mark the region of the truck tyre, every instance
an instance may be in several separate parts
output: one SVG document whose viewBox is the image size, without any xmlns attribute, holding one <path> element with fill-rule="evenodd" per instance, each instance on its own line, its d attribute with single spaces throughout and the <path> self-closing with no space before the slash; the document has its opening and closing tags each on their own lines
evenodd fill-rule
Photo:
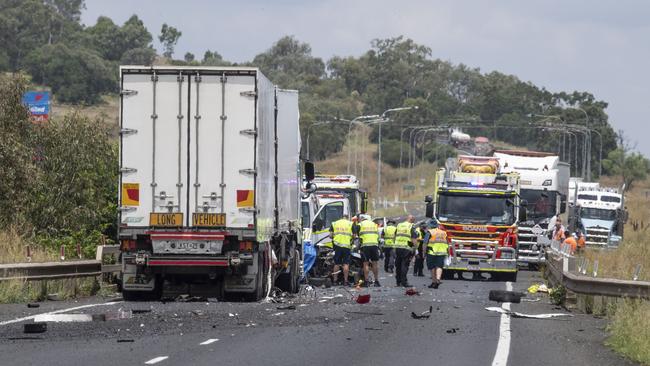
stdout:
<svg viewBox="0 0 650 366">
<path fill-rule="evenodd" d="M 442 279 L 447 280 L 453 280 L 455 275 L 456 271 L 450 270 L 444 270 L 443 268 Z"/>
<path fill-rule="evenodd" d="M 256 286 L 255 290 L 251 293 L 245 295 L 244 298 L 247 301 L 251 302 L 255 302 L 259 301 L 263 299 L 266 293 L 265 292 L 266 287 L 265 285 L 266 279 L 264 257 L 262 250 L 258 254 L 258 270 L 256 280 Z"/>
</svg>

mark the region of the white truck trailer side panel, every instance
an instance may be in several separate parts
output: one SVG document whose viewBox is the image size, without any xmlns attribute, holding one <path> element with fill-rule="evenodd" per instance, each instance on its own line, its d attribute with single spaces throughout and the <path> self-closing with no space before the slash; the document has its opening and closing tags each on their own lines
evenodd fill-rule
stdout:
<svg viewBox="0 0 650 366">
<path fill-rule="evenodd" d="M 280 229 L 287 230 L 289 225 L 295 228 L 301 224 L 296 219 L 300 217 L 300 186 L 301 176 L 299 158 L 301 142 L 300 138 L 299 125 L 298 92 L 291 90 L 287 90 L 277 89 L 277 105 L 278 109 L 277 120 L 278 144 L 278 156 L 283 157 L 278 162 L 278 189 L 279 223 Z"/>
<path fill-rule="evenodd" d="M 274 232 L 275 214 L 275 102 L 275 86 L 267 79 L 260 74 L 258 78 L 257 86 L 258 90 L 257 96 L 258 100 L 257 107 L 257 151 L 256 160 L 257 172 L 256 180 L 257 240 L 261 242 L 269 239 Z"/>
</svg>

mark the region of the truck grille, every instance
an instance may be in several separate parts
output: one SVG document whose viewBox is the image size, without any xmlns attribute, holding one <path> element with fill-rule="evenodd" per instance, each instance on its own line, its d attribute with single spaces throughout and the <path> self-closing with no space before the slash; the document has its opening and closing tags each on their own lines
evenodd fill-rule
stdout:
<svg viewBox="0 0 650 366">
<path fill-rule="evenodd" d="M 609 239 L 609 230 L 605 229 L 595 228 L 586 228 L 586 244 L 596 246 L 607 246 Z"/>
</svg>

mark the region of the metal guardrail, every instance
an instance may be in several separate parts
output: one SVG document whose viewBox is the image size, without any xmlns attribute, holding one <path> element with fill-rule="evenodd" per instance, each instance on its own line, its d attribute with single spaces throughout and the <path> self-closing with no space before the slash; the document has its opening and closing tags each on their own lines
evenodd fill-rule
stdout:
<svg viewBox="0 0 650 366">
<path fill-rule="evenodd" d="M 104 246 L 97 246 L 96 260 L 83 260 L 64 262 L 25 263 L 5 264 L 0 264 L 0 281 L 17 280 L 29 281 L 38 280 L 48 280 L 68 278 L 90 277 L 102 275 L 104 273 L 112 273 L 121 271 L 121 264 L 102 264 L 104 255 L 110 255 L 119 253 L 119 245 L 106 245 Z"/>
<path fill-rule="evenodd" d="M 563 285 L 566 289 L 575 293 L 589 295 L 618 297 L 639 298 L 650 299 L 650 282 L 629 280 L 624 280 L 605 278 L 599 278 L 573 273 L 576 268 L 576 258 L 565 253 L 552 249 L 547 251 L 547 271 L 549 275 L 549 280 L 555 285 Z"/>
</svg>

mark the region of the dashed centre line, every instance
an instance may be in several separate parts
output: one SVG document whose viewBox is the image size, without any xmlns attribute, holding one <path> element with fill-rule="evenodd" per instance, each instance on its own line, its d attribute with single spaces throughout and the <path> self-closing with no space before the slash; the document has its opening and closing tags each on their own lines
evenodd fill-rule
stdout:
<svg viewBox="0 0 650 366">
<path fill-rule="evenodd" d="M 145 364 L 150 365 L 152 365 L 160 362 L 165 360 L 169 358 L 168 356 L 161 356 L 157 357 L 145 362 Z"/>
<path fill-rule="evenodd" d="M 201 345 L 208 345 L 215 342 L 219 341 L 219 339 L 209 339 L 201 343 L 199 344 Z"/>
</svg>

